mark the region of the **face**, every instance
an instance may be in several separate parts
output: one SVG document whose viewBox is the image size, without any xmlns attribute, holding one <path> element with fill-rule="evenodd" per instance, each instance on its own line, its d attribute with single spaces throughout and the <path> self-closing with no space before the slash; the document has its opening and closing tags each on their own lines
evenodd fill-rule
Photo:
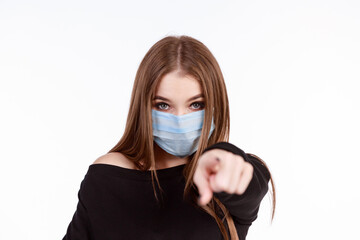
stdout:
<svg viewBox="0 0 360 240">
<path fill-rule="evenodd" d="M 190 76 L 184 76 L 179 74 L 179 73 L 175 71 L 165 75 L 161 80 L 156 90 L 155 97 L 152 104 L 152 109 L 163 112 L 169 113 L 180 116 L 186 114 L 197 111 L 203 110 L 205 106 L 201 87 L 198 81 L 194 78 Z"/>
</svg>

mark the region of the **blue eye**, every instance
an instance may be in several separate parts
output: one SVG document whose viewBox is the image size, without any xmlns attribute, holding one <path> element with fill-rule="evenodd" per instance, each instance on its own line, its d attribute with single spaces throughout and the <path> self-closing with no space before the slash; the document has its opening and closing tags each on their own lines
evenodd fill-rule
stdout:
<svg viewBox="0 0 360 240">
<path fill-rule="evenodd" d="M 156 106 L 156 108 L 163 110 L 167 110 L 164 108 L 158 107 L 164 105 L 168 106 L 168 104 L 161 102 L 162 103 L 158 103 L 154 106 Z"/>
<path fill-rule="evenodd" d="M 169 105 L 168 104 L 164 102 L 160 102 L 160 103 L 155 104 L 155 107 L 160 110 L 167 110 L 169 109 Z M 203 109 L 205 106 L 204 102 L 195 102 L 191 104 L 192 108 L 196 110 Z"/>
<path fill-rule="evenodd" d="M 199 107 L 195 107 L 195 109 L 200 109 L 205 107 L 205 106 L 204 102 L 195 102 L 191 104 Z"/>
</svg>

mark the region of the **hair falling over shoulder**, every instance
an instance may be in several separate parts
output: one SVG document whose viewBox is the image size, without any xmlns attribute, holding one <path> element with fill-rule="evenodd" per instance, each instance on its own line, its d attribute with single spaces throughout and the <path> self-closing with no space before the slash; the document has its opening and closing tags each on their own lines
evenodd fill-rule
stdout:
<svg viewBox="0 0 360 240">
<path fill-rule="evenodd" d="M 124 134 L 119 141 L 109 152 L 120 152 L 133 162 L 139 170 L 147 170 L 155 166 L 154 145 L 152 132 L 151 105 L 158 84 L 164 75 L 173 71 L 178 71 L 183 74 L 192 76 L 199 81 L 203 91 L 205 102 L 205 114 L 201 137 L 200 137 L 198 149 L 191 157 L 184 170 L 185 183 L 184 198 L 192 195 L 194 200 L 194 185 L 192 180 L 197 162 L 201 154 L 207 147 L 220 141 L 224 141 L 228 142 L 230 129 L 229 105 L 227 92 L 222 72 L 218 63 L 213 55 L 207 47 L 201 42 L 189 36 L 181 35 L 183 36 L 167 36 L 156 42 L 147 52 L 141 62 L 135 77 Z M 213 197 L 209 204 L 201 208 L 215 218 L 224 239 L 239 240 L 233 219 L 225 207 L 217 198 Z M 154 181 L 154 177 L 161 192 L 162 190 L 155 170 L 151 170 L 152 180 L 155 198 L 159 200 Z M 271 176 L 273 206 L 272 215 L 273 220 L 275 209 L 275 187 Z M 224 224 L 224 219 L 219 218 L 219 209 L 221 210 L 229 228 L 230 238 Z M 212 116 L 216 127 L 209 139 L 207 138 L 210 130 Z M 264 161 L 254 155 L 253 156 L 257 158 L 267 167 Z"/>
</svg>

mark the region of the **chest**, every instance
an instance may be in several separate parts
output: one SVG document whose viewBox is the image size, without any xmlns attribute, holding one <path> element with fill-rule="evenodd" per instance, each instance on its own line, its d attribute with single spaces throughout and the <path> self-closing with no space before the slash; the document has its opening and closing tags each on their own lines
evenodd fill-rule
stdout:
<svg viewBox="0 0 360 240">
<path fill-rule="evenodd" d="M 174 239 L 210 239 L 221 239 L 221 234 L 215 219 L 207 213 L 195 207 L 187 201 L 183 201 L 183 196 L 184 182 L 173 182 L 162 185 L 164 191 L 162 195 L 158 195 L 159 203 L 155 198 L 152 185 L 136 184 L 124 191 L 117 188 L 104 189 L 105 192 L 99 193 L 98 198 L 88 210 L 92 233 L 96 239 L 106 239 L 110 240 L 114 239 L 145 239 L 149 240 Z M 106 197 L 101 196 L 106 193 Z"/>
</svg>

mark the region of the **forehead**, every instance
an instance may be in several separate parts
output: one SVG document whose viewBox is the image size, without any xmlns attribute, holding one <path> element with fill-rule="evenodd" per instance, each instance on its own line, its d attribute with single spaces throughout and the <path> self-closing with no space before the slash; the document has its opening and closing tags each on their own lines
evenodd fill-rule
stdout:
<svg viewBox="0 0 360 240">
<path fill-rule="evenodd" d="M 179 93 L 187 95 L 202 93 L 202 89 L 200 84 L 199 81 L 192 76 L 190 75 L 185 75 L 181 74 L 178 72 L 171 72 L 165 75 L 164 75 L 162 79 L 160 80 L 156 89 L 156 94 L 160 94 L 158 95 L 164 94 L 170 97 L 173 94 L 177 94 Z"/>
</svg>

